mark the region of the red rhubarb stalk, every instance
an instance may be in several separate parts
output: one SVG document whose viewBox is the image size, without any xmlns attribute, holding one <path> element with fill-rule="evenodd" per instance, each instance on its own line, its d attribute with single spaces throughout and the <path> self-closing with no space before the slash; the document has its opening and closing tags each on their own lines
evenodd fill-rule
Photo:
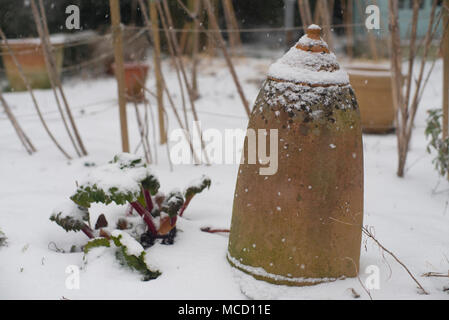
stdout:
<svg viewBox="0 0 449 320">
<path fill-rule="evenodd" d="M 82 229 L 80 230 L 84 233 L 91 239 L 95 238 L 94 233 L 93 235 L 93 231 L 89 226 L 85 225 L 84 225 Z"/>
<path fill-rule="evenodd" d="M 144 197 L 148 212 L 150 212 L 150 214 L 154 207 L 152 199 L 149 191 L 143 188 L 142 189 Z"/>
<path fill-rule="evenodd" d="M 209 227 L 203 227 L 202 229 L 201 227 L 201 231 L 209 233 L 228 233 L 231 231 L 228 229 L 213 229 Z"/>
<path fill-rule="evenodd" d="M 193 197 L 192 195 L 190 198 L 186 199 L 186 200 L 181 208 L 178 213 L 178 215 L 182 217 L 183 214 L 190 202 Z M 177 220 L 177 216 L 173 217 L 172 217 L 170 221 L 171 225 L 173 226 L 175 225 Z"/>
<path fill-rule="evenodd" d="M 134 201 L 136 202 L 131 202 L 131 206 L 137 211 L 139 215 L 141 215 L 148 227 L 150 232 L 154 235 L 158 234 L 155 226 L 152 220 L 151 215 L 138 201 Z"/>
<path fill-rule="evenodd" d="M 175 217 L 171 217 L 170 220 L 170 225 L 173 226 L 175 225 L 177 220 L 177 216 L 173 216 Z"/>
<path fill-rule="evenodd" d="M 193 196 L 187 199 L 186 200 L 181 208 L 179 212 L 179 216 L 181 216 L 181 218 L 185 210 L 189 204 L 191 200 L 193 197 Z"/>
</svg>

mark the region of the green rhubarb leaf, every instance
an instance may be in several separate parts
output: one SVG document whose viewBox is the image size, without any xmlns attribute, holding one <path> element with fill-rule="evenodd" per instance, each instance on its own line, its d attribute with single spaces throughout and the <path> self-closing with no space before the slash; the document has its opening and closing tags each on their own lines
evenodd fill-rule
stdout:
<svg viewBox="0 0 449 320">
<path fill-rule="evenodd" d="M 84 223 L 89 221 L 89 213 L 87 208 L 78 205 L 72 202 L 67 202 L 54 209 L 50 219 L 50 220 L 55 222 L 68 232 L 69 231 L 78 231 L 87 225 Z"/>
<path fill-rule="evenodd" d="M 172 217 L 176 216 L 183 205 L 184 203 L 184 199 L 180 191 L 173 191 L 168 194 L 168 195 L 164 200 L 161 206 L 160 211 L 167 213 L 170 217 Z"/>
<path fill-rule="evenodd" d="M 99 247 L 110 247 L 110 240 L 105 238 L 97 238 L 90 240 L 84 247 L 84 253 L 87 254 L 91 249 Z"/>
<path fill-rule="evenodd" d="M 143 188 L 149 191 L 151 195 L 156 195 L 159 190 L 160 186 L 160 184 L 158 180 L 154 175 L 151 175 L 142 181 L 142 184 Z"/>
<path fill-rule="evenodd" d="M 116 257 L 121 264 L 135 270 L 143 275 L 143 280 L 146 281 L 157 278 L 161 273 L 158 271 L 154 271 L 150 269 L 145 260 L 146 253 L 141 245 L 134 239 L 128 234 L 124 232 L 119 230 L 115 230 L 112 234 L 111 239 L 117 248 Z"/>
<path fill-rule="evenodd" d="M 208 176 L 203 175 L 198 182 L 194 183 L 188 187 L 186 189 L 184 194 L 186 199 L 190 199 L 191 198 L 195 195 L 199 193 L 200 193 L 207 188 L 209 189 L 211 184 L 211 180 Z"/>
<path fill-rule="evenodd" d="M 126 153 L 122 153 L 115 156 L 112 161 L 104 165 L 96 167 L 90 172 L 85 180 L 77 189 L 70 199 L 79 205 L 84 207 L 89 208 L 92 203 L 98 203 L 109 204 L 113 202 L 120 205 L 137 201 L 144 203 L 141 191 L 142 187 L 154 194 L 159 190 L 160 185 L 158 179 L 152 174 L 142 158 L 132 154 Z"/>
</svg>

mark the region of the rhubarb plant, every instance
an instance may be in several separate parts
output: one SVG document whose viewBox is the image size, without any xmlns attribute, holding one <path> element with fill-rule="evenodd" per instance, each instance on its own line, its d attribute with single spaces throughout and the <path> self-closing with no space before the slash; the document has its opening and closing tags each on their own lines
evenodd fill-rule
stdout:
<svg viewBox="0 0 449 320">
<path fill-rule="evenodd" d="M 85 208 L 90 208 L 92 203 L 102 203 L 107 205 L 113 202 L 119 205 L 130 204 L 143 219 L 147 225 L 150 232 L 156 234 L 157 230 L 150 213 L 154 208 L 152 196 L 158 192 L 160 185 L 158 180 L 151 172 L 149 168 L 142 158 L 128 153 L 122 153 L 117 155 L 108 164 L 96 168 L 90 172 L 87 178 L 77 189 L 75 193 L 70 199 L 79 206 Z"/>
<path fill-rule="evenodd" d="M 183 215 L 190 202 L 195 195 L 210 187 L 212 181 L 205 176 L 187 187 L 184 192 L 172 191 L 166 194 L 159 191 L 160 185 L 159 181 L 141 157 L 127 153 L 122 153 L 117 155 L 108 163 L 102 166 L 94 167 L 85 180 L 80 183 L 69 201 L 56 208 L 49 219 L 68 231 L 82 231 L 90 240 L 83 249 L 87 251 L 96 246 L 110 246 L 112 241 L 119 250 L 115 253 L 121 262 L 144 274 L 144 277 L 150 279 L 156 276 L 157 272 L 150 272 L 144 263 L 144 250 L 138 254 L 131 254 L 128 245 L 124 245 L 122 241 L 132 236 L 140 241 L 139 246 L 146 248 L 154 244 L 156 240 L 160 239 L 162 244 L 173 244 L 176 233 L 176 224 L 178 217 Z M 127 205 L 126 214 L 117 221 L 116 230 L 111 230 L 104 214 L 100 215 L 95 225 L 95 229 L 91 229 L 89 211 L 93 203 Z M 136 218 L 144 222 L 145 229 L 141 230 L 137 228 L 141 223 L 136 223 Z M 134 210 L 141 218 L 133 214 Z"/>
</svg>

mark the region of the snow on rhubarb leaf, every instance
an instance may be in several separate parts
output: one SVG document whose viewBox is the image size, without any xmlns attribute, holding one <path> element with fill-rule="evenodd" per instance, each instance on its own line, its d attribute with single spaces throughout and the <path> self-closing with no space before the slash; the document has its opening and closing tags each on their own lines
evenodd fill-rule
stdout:
<svg viewBox="0 0 449 320">
<path fill-rule="evenodd" d="M 85 222 L 89 222 L 89 213 L 87 208 L 80 206 L 75 203 L 70 201 L 66 201 L 54 209 L 51 216 L 50 215 L 50 220 L 55 222 L 68 232 L 69 231 L 78 231 L 85 227 Z"/>
<path fill-rule="evenodd" d="M 190 183 L 190 184 L 186 189 L 184 193 L 186 199 L 190 199 L 191 198 L 196 194 L 201 193 L 204 189 L 209 188 L 210 188 L 211 183 L 211 179 L 204 175 L 199 179 L 197 180 Z"/>
<path fill-rule="evenodd" d="M 100 202 L 106 204 L 113 202 L 120 204 L 137 201 L 141 194 L 141 186 L 148 190 L 153 194 L 157 193 L 160 185 L 158 179 L 151 172 L 149 168 L 142 158 L 128 153 L 122 153 L 115 156 L 113 160 L 107 164 L 98 167 L 89 172 L 86 178 L 79 186 L 76 193 L 70 198 L 76 203 L 84 207 L 89 208 L 91 203 Z"/>
<path fill-rule="evenodd" d="M 162 201 L 159 206 L 155 206 L 151 213 L 152 217 L 159 217 L 163 218 L 164 214 L 171 218 L 176 216 L 179 212 L 185 202 L 182 193 L 176 189 L 171 191 L 168 195 L 164 196 Z"/>
<path fill-rule="evenodd" d="M 163 212 L 167 213 L 169 217 L 173 217 L 177 215 L 184 203 L 184 199 L 181 192 L 179 191 L 173 191 L 168 194 L 168 195 L 164 200 L 161 206 L 160 210 Z"/>
<path fill-rule="evenodd" d="M 140 272 L 143 276 L 143 280 L 146 281 L 157 278 L 161 274 L 159 271 L 155 271 L 151 270 L 145 258 L 146 253 L 143 248 L 142 245 L 127 233 L 123 231 L 119 230 L 114 230 L 111 234 L 111 238 L 118 250 L 116 252 L 116 257 L 122 265 L 126 265 L 132 269 Z"/>
<path fill-rule="evenodd" d="M 137 257 L 139 257 L 143 252 L 144 254 L 144 249 L 141 244 L 137 241 L 130 235 L 128 233 L 121 230 L 115 230 L 111 232 L 111 237 L 117 247 L 121 247 L 122 246 L 126 248 L 126 253 L 129 255 L 133 255 Z"/>
</svg>

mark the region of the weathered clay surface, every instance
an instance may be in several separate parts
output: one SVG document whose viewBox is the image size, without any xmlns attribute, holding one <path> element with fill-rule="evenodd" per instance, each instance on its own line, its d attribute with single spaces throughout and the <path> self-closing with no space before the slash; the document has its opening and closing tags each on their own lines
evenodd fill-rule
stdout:
<svg viewBox="0 0 449 320">
<path fill-rule="evenodd" d="M 279 141 L 279 162 L 277 174 L 269 176 L 259 175 L 259 168 L 265 165 L 241 163 L 236 187 L 228 252 L 228 260 L 235 267 L 260 279 L 277 284 L 296 285 L 309 285 L 357 275 L 359 263 L 363 214 L 363 155 L 360 117 L 357 103 L 351 85 L 339 86 L 315 87 L 269 79 L 265 83 L 255 103 L 248 127 L 254 129 L 267 129 L 269 138 L 269 129 L 278 129 Z M 244 147 L 244 156 L 248 147 L 246 139 Z"/>
</svg>

